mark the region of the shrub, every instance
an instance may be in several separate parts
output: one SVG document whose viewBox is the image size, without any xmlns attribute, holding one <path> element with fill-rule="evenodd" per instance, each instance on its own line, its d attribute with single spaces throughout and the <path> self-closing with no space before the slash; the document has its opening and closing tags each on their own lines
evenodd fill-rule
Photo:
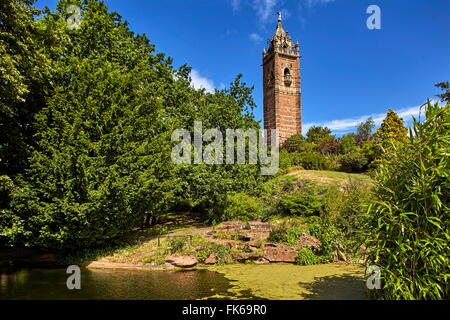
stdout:
<svg viewBox="0 0 450 320">
<path fill-rule="evenodd" d="M 202 263 L 211 255 L 212 251 L 209 247 L 203 247 L 199 249 L 195 251 L 195 253 L 197 260 L 201 263 Z"/>
<path fill-rule="evenodd" d="M 298 134 L 297 134 L 290 137 L 286 140 L 282 146 L 282 149 L 287 151 L 288 152 L 298 152 L 300 145 L 304 143 L 305 142 L 305 138 Z"/>
<path fill-rule="evenodd" d="M 335 188 L 330 188 L 324 196 L 325 205 L 324 206 L 324 219 L 328 222 L 339 227 L 349 237 L 356 235 L 356 231 L 361 229 L 364 219 L 364 215 L 367 209 L 367 205 L 372 198 L 372 193 L 368 186 L 351 178 L 348 183 L 344 185 L 341 189 Z"/>
<path fill-rule="evenodd" d="M 238 220 L 246 222 L 260 217 L 260 206 L 258 201 L 254 198 L 244 193 L 235 193 L 227 196 L 224 214 L 222 218 L 223 221 L 232 220 Z"/>
<path fill-rule="evenodd" d="M 301 166 L 307 170 L 329 170 L 329 163 L 326 157 L 321 154 L 314 152 L 304 152 L 300 153 L 290 153 L 291 166 Z"/>
<path fill-rule="evenodd" d="M 178 253 L 182 252 L 185 248 L 188 242 L 188 237 L 184 236 L 182 237 L 169 237 L 168 240 L 168 246 L 169 246 L 168 250 L 170 254 Z"/>
<path fill-rule="evenodd" d="M 204 261 L 210 254 L 215 253 L 217 258 L 217 264 L 220 265 L 227 264 L 233 262 L 233 260 L 230 254 L 230 248 L 227 246 L 221 244 L 211 243 L 207 249 L 203 252 L 203 256 L 199 257 L 202 258 L 207 254 L 206 258 L 202 261 Z"/>
<path fill-rule="evenodd" d="M 280 206 L 282 210 L 285 214 L 303 216 L 311 216 L 320 214 L 324 204 L 324 202 L 322 198 L 318 196 L 310 194 L 297 194 L 295 195 L 287 195 L 283 196 L 280 200 Z"/>
<path fill-rule="evenodd" d="M 279 163 L 280 169 L 286 169 L 292 166 L 291 159 L 291 155 L 284 149 L 280 151 L 279 155 Z"/>
<path fill-rule="evenodd" d="M 322 220 L 318 217 L 312 217 L 308 222 L 308 228 L 309 234 L 315 237 L 320 240 L 321 246 L 317 253 L 321 257 L 322 261 L 326 262 L 333 261 L 336 257 L 336 252 L 338 249 L 338 241 L 339 235 L 338 231 L 336 227 Z"/>
<path fill-rule="evenodd" d="M 353 152 L 341 156 L 339 160 L 340 165 L 342 171 L 352 173 L 358 173 L 363 172 L 367 170 L 367 166 L 369 162 L 368 158 L 363 154 L 359 152 Z"/>
<path fill-rule="evenodd" d="M 320 257 L 316 256 L 316 254 L 309 248 L 308 248 L 303 247 L 298 249 L 298 254 L 296 258 L 296 263 L 300 265 L 313 265 L 321 262 L 321 261 Z"/>
<path fill-rule="evenodd" d="M 304 229 L 299 226 L 297 226 L 289 227 L 285 225 L 281 225 L 270 232 L 268 239 L 269 241 L 279 243 L 283 243 L 292 246 L 297 244 L 300 236 L 304 233 Z"/>
<path fill-rule="evenodd" d="M 449 293 L 449 222 L 450 184 L 449 180 L 450 162 L 448 152 L 450 148 L 450 105 L 443 107 L 427 102 L 425 109 L 426 120 L 422 123 L 414 120 L 408 141 L 397 148 L 392 148 L 382 159 L 375 176 L 375 193 L 378 199 L 368 210 L 369 231 L 367 247 L 369 248 L 369 261 L 380 267 L 383 287 L 373 295 L 385 299 L 449 299 Z"/>
<path fill-rule="evenodd" d="M 356 151 L 357 142 L 356 144 L 356 138 L 355 134 L 351 133 L 351 134 L 344 135 L 341 139 L 341 150 L 343 154 L 351 153 Z"/>
</svg>

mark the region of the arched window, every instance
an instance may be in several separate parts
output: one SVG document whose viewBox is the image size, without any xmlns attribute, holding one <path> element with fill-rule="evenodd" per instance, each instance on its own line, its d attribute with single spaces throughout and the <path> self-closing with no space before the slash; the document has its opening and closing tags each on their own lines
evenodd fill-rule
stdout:
<svg viewBox="0 0 450 320">
<path fill-rule="evenodd" d="M 291 73 L 289 68 L 285 68 L 284 73 L 284 81 L 286 86 L 290 86 L 292 83 L 292 78 Z"/>
</svg>

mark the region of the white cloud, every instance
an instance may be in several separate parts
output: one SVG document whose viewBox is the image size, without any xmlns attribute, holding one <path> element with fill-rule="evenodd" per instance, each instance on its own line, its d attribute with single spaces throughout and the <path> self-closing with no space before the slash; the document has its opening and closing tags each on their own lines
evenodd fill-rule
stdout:
<svg viewBox="0 0 450 320">
<path fill-rule="evenodd" d="M 261 23 L 266 23 L 273 20 L 271 18 L 272 16 L 274 21 L 276 18 L 276 12 L 280 10 L 277 6 L 281 5 L 285 0 L 253 0 L 251 5 Z M 337 0 L 297 0 L 300 7 L 312 8 L 320 4 L 324 4 L 331 3 Z M 242 4 L 240 0 L 228 0 L 234 12 L 235 11 L 239 10 Z M 283 17 L 287 18 L 291 16 L 290 12 L 286 9 L 281 9 L 283 16 Z"/>
<path fill-rule="evenodd" d="M 324 4 L 336 1 L 334 0 L 306 0 L 306 3 L 308 7 L 313 7 L 319 4 Z"/>
<path fill-rule="evenodd" d="M 192 82 L 192 86 L 196 89 L 202 89 L 202 88 L 206 90 L 206 92 L 213 93 L 215 92 L 215 87 L 213 81 L 205 77 L 201 76 L 199 72 L 197 70 L 193 69 L 192 70 L 190 74 L 190 75 Z"/>
<path fill-rule="evenodd" d="M 270 16 L 274 15 L 275 16 L 276 11 L 275 7 L 278 3 L 278 0 L 253 0 L 253 8 L 258 16 L 261 22 L 267 22 Z"/>
<path fill-rule="evenodd" d="M 264 39 L 259 35 L 255 33 L 251 33 L 250 36 L 249 36 L 251 40 L 258 44 L 259 43 Z"/>
<path fill-rule="evenodd" d="M 366 120 L 370 117 L 372 117 L 374 121 L 376 126 L 379 127 L 386 116 L 386 113 L 381 113 L 377 114 L 366 115 L 358 117 L 343 119 L 334 120 L 323 122 L 316 122 L 308 123 L 303 125 L 303 130 L 305 134 L 311 126 L 325 126 L 331 129 L 334 133 L 339 134 L 343 134 L 353 132 L 355 132 L 358 124 Z M 411 124 L 413 115 L 417 120 L 420 113 L 420 106 L 404 108 L 395 111 L 404 121 L 406 125 Z M 433 104 L 437 101 L 432 100 Z"/>
</svg>

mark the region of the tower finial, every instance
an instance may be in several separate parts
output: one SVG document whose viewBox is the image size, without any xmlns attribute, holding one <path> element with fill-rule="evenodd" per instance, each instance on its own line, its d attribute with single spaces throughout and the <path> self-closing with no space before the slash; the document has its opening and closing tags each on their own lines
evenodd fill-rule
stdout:
<svg viewBox="0 0 450 320">
<path fill-rule="evenodd" d="M 278 16 L 278 22 L 282 22 L 282 15 L 281 11 L 279 11 L 277 12 Z"/>
</svg>

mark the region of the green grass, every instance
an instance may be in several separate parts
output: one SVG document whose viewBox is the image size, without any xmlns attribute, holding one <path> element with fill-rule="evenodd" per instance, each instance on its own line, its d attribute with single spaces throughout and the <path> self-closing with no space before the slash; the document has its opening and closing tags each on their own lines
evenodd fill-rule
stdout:
<svg viewBox="0 0 450 320">
<path fill-rule="evenodd" d="M 334 171 L 305 170 L 297 170 L 290 173 L 280 178 L 288 180 L 295 179 L 305 179 L 314 181 L 321 185 L 328 186 L 341 186 L 348 183 L 352 179 L 364 184 L 371 186 L 373 184 L 371 179 L 368 175 L 364 174 L 349 173 Z"/>
</svg>

